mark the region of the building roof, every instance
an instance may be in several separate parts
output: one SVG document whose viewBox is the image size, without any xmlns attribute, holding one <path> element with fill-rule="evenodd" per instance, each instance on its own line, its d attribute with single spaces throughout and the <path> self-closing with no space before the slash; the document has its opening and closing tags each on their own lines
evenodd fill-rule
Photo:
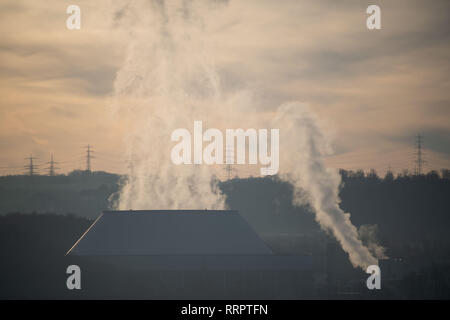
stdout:
<svg viewBox="0 0 450 320">
<path fill-rule="evenodd" d="M 131 210 L 129 211 L 104 211 L 86 231 L 67 253 L 73 255 L 272 255 L 271 251 L 262 241 L 244 219 L 237 211 L 211 210 Z"/>
</svg>

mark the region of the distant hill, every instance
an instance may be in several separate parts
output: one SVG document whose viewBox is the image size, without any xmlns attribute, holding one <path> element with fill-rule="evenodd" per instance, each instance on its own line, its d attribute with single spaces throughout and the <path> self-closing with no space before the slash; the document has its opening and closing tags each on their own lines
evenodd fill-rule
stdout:
<svg viewBox="0 0 450 320">
<path fill-rule="evenodd" d="M 396 177 L 389 175 L 383 178 L 378 177 L 375 172 L 365 174 L 361 171 L 347 171 L 341 170 L 342 184 L 340 192 L 341 206 L 345 211 L 351 213 L 351 220 L 356 226 L 367 225 L 376 226 L 381 241 L 390 242 L 402 241 L 406 239 L 417 239 L 431 241 L 450 241 L 450 234 L 447 229 L 450 225 L 450 175 L 448 170 L 443 170 L 440 175 L 434 172 L 419 176 L 403 174 Z M 64 214 L 71 213 L 77 216 L 93 219 L 99 215 L 102 210 L 110 209 L 109 199 L 119 188 L 120 176 L 104 172 L 93 172 L 89 174 L 82 171 L 75 171 L 67 175 L 50 176 L 0 176 L 0 215 L 12 212 L 30 213 L 34 212 Z M 269 234 L 274 233 L 313 234 L 321 232 L 309 207 L 293 207 L 292 202 L 292 185 L 275 177 L 236 179 L 221 182 L 219 186 L 227 197 L 227 204 L 230 209 L 239 210 L 242 214 L 259 233 Z"/>
<path fill-rule="evenodd" d="M 46 176 L 29 176 L 21 175 L 0 177 L 0 214 L 12 212 L 21 212 L 25 213 L 38 212 L 49 212 L 61 214 L 71 213 L 81 216 L 91 218 L 96 217 L 103 210 L 108 208 L 108 197 L 118 190 L 118 183 L 120 176 L 104 172 L 97 172 L 87 173 L 83 171 L 74 171 L 68 175 Z"/>
<path fill-rule="evenodd" d="M 88 227 L 101 210 L 108 208 L 108 198 L 118 190 L 119 176 L 102 172 L 89 174 L 76 172 L 66 176 L 16 176 L 0 177 L 0 207 L 2 211 L 0 218 L 0 298 L 46 298 L 105 297 L 101 286 L 73 297 L 64 287 L 66 275 L 64 271 L 69 263 L 64 254 Z M 341 171 L 342 183 L 340 194 L 342 201 L 340 205 L 347 212 L 351 212 L 351 220 L 359 228 L 371 231 L 370 235 L 387 249 L 387 254 L 395 262 L 401 260 L 408 271 L 389 283 L 384 280 L 384 289 L 379 298 L 450 298 L 450 232 L 450 176 L 444 172 L 440 175 L 435 172 L 419 176 L 406 175 L 379 177 L 373 172 L 368 174 L 361 172 Z M 319 228 L 309 207 L 292 207 L 292 185 L 275 177 L 235 179 L 222 182 L 218 185 L 227 196 L 227 205 L 232 209 L 238 210 L 273 251 L 279 254 L 311 254 L 314 258 L 314 272 L 319 278 L 327 274 L 319 288 L 326 290 L 314 297 L 330 297 L 340 292 L 361 290 L 361 270 L 352 268 L 347 256 L 333 238 Z M 166 283 L 159 284 L 158 290 L 149 293 L 147 286 L 142 288 L 139 274 L 131 285 L 128 273 L 118 285 L 117 297 L 166 297 L 162 290 L 167 287 Z M 88 280 L 109 281 L 116 278 L 115 270 L 84 263 L 82 267 Z M 158 281 L 159 275 L 155 274 L 152 281 Z M 6 212 L 24 212 L 11 214 Z"/>
</svg>

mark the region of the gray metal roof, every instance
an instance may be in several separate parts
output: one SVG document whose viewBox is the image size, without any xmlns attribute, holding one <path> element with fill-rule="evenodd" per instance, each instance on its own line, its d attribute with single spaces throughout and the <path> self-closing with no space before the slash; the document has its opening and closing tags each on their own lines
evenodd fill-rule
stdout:
<svg viewBox="0 0 450 320">
<path fill-rule="evenodd" d="M 78 255 L 272 255 L 271 251 L 262 241 L 237 211 L 207 210 L 147 210 L 133 211 L 104 211 L 67 253 L 69 254 Z"/>
</svg>

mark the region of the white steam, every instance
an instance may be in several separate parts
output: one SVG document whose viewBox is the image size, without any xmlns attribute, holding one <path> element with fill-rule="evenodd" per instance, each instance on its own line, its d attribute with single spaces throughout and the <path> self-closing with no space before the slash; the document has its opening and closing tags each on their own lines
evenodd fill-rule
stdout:
<svg viewBox="0 0 450 320">
<path fill-rule="evenodd" d="M 277 109 L 276 115 L 266 112 L 247 113 L 253 108 L 251 96 L 244 91 L 226 95 L 221 91 L 219 77 L 204 47 L 208 30 L 203 20 L 218 3 L 214 2 L 139 1 L 115 2 L 115 23 L 129 32 L 124 63 L 119 70 L 115 81 L 114 110 L 121 123 L 125 123 L 129 133 L 126 138 L 129 167 L 127 178 L 122 184 L 116 209 L 221 209 L 225 207 L 225 198 L 218 190 L 214 174 L 218 168 L 206 165 L 173 165 L 169 156 L 173 145 L 170 139 L 172 131 L 178 128 L 192 129 L 194 120 L 202 120 L 206 128 L 233 128 L 280 129 L 280 176 L 292 182 L 296 191 L 293 203 L 300 205 L 303 201 L 299 195 L 301 190 L 306 191 L 309 202 L 315 210 L 317 220 L 321 227 L 334 235 L 348 254 L 353 265 L 365 267 L 378 261 L 359 240 L 357 229 L 351 224 L 350 215 L 339 208 L 339 192 L 340 178 L 338 173 L 325 167 L 323 160 L 327 145 L 316 120 L 303 104 L 295 103 L 286 104 Z"/>
<path fill-rule="evenodd" d="M 213 173 L 211 168 L 206 166 L 174 166 L 170 161 L 171 132 L 178 127 L 190 128 L 195 119 L 204 119 L 205 115 L 214 114 L 219 95 L 217 75 L 202 52 L 202 22 L 200 18 L 203 8 L 194 6 L 184 2 L 165 5 L 163 1 L 130 1 L 125 3 L 113 2 L 117 6 L 115 23 L 129 32 L 129 42 L 127 46 L 125 60 L 116 77 L 115 83 L 114 110 L 120 121 L 126 122 L 129 133 L 126 138 L 127 152 L 129 163 L 127 178 L 123 183 L 116 207 L 120 209 L 193 209 L 204 208 L 215 209 L 224 207 L 224 199 L 211 180 Z"/>
<path fill-rule="evenodd" d="M 280 149 L 288 153 L 282 153 L 280 166 L 283 176 L 294 185 L 294 204 L 301 205 L 305 200 L 302 191 L 306 192 L 307 200 L 314 209 L 316 220 L 324 230 L 330 231 L 340 243 L 344 251 L 348 253 L 352 265 L 365 268 L 369 265 L 377 264 L 377 260 L 359 238 L 357 228 L 350 222 L 350 214 L 345 212 L 339 207 L 340 199 L 338 193 L 341 180 L 340 176 L 336 170 L 327 168 L 324 163 L 323 158 L 328 152 L 328 143 L 324 136 L 317 120 L 304 104 L 294 102 L 285 104 L 279 107 L 273 125 L 280 127 Z"/>
</svg>

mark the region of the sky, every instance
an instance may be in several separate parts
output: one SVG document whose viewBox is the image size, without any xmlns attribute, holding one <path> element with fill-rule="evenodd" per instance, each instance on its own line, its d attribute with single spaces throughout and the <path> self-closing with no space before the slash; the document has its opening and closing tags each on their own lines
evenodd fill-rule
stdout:
<svg viewBox="0 0 450 320">
<path fill-rule="evenodd" d="M 382 175 L 390 166 L 395 172 L 414 171 L 415 135 L 423 134 L 426 170 L 450 168 L 450 2 L 445 0 L 423 1 L 317 1 L 231 0 L 218 6 L 200 18 L 208 31 L 204 49 L 215 65 L 223 91 L 248 90 L 254 92 L 254 112 L 267 112 L 287 101 L 302 101 L 310 107 L 333 134 L 333 152 L 326 159 L 328 165 L 336 168 L 368 170 L 374 168 Z M 0 174 L 25 173 L 26 158 L 32 153 L 44 174 L 52 153 L 58 164 L 60 174 L 85 167 L 86 144 L 93 145 L 92 169 L 121 173 L 125 171 L 124 144 L 128 125 L 111 116 L 111 101 L 117 71 L 124 62 L 127 41 L 131 34 L 117 23 L 122 12 L 108 0 L 88 1 L 2 0 L 0 8 Z M 369 4 L 378 4 L 381 9 L 381 30 L 367 30 L 366 25 L 366 9 Z M 66 29 L 66 7 L 76 3 L 81 9 L 81 30 Z M 123 8 L 133 4 L 123 0 Z"/>
</svg>

